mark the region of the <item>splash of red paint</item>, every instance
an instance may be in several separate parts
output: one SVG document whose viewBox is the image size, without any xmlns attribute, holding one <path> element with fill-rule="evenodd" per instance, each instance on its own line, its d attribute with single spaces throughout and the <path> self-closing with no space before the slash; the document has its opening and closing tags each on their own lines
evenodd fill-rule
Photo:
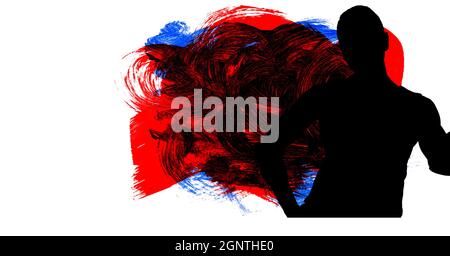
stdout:
<svg viewBox="0 0 450 256">
<path fill-rule="evenodd" d="M 395 84 L 401 86 L 403 77 L 404 67 L 404 57 L 403 48 L 399 40 L 392 32 L 385 28 L 385 32 L 387 32 L 389 37 L 389 47 L 385 55 L 385 62 L 388 75 Z"/>
<path fill-rule="evenodd" d="M 204 31 L 194 42 L 185 47 L 162 45 L 152 45 L 141 48 L 132 54 L 135 60 L 125 78 L 125 84 L 131 95 L 130 105 L 136 110 L 137 114 L 131 121 L 130 130 L 133 161 L 136 166 L 135 187 L 141 197 L 153 194 L 201 171 L 205 172 L 228 193 L 238 191 L 254 194 L 268 200 L 272 196 L 259 173 L 259 169 L 254 160 L 253 149 L 257 139 L 250 133 L 174 133 L 170 127 L 171 116 L 177 111 L 170 109 L 171 100 L 179 95 L 192 98 L 194 87 L 203 89 L 204 97 L 215 96 L 220 98 L 241 96 L 246 97 L 253 96 L 280 97 L 282 110 L 288 109 L 309 87 L 325 83 L 331 79 L 345 77 L 351 73 L 342 58 L 339 48 L 319 33 L 288 20 L 279 11 L 245 6 L 228 8 L 212 13 L 203 25 Z M 289 173 L 291 186 L 295 189 L 302 181 L 302 170 L 313 169 L 323 156 L 320 147 L 312 148 L 319 136 L 318 127 L 313 125 L 288 149 L 285 158 Z M 391 47 L 386 56 L 388 71 L 394 81 L 400 84 L 403 71 L 403 53 L 400 42 L 391 32 Z M 162 79 L 154 74 L 157 70 L 165 72 L 166 76 Z"/>
</svg>

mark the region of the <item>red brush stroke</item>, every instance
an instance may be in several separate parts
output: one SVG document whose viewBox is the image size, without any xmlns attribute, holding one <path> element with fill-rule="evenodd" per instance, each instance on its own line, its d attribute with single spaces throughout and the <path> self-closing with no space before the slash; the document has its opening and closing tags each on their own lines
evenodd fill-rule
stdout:
<svg viewBox="0 0 450 256">
<path fill-rule="evenodd" d="M 202 27 L 214 27 L 226 22 L 243 23 L 257 28 L 263 30 L 271 30 L 281 25 L 294 23 L 284 17 L 284 13 L 276 10 L 246 6 L 242 5 L 237 7 L 225 8 L 212 13 L 209 16 L 203 24 Z"/>
<path fill-rule="evenodd" d="M 385 61 L 387 72 L 392 81 L 401 87 L 403 77 L 404 67 L 404 54 L 402 45 L 400 41 L 392 32 L 387 29 L 385 29 L 389 36 L 389 47 L 386 53 L 385 57 Z"/>
<path fill-rule="evenodd" d="M 184 48 L 166 45 L 154 45 L 143 47 L 130 55 L 135 59 L 125 78 L 125 84 L 131 95 L 130 105 L 138 112 L 130 124 L 131 144 L 133 161 L 136 166 L 135 187 L 139 198 L 161 191 L 198 172 L 204 171 L 228 193 L 236 191 L 253 194 L 270 201 L 271 195 L 259 173 L 259 169 L 253 160 L 253 147 L 259 138 L 249 133 L 232 134 L 228 133 L 174 133 L 170 127 L 170 121 L 174 111 L 170 109 L 170 101 L 177 96 L 193 97 L 193 88 L 202 88 L 205 97 L 214 95 L 223 98 L 227 96 L 280 96 L 283 100 L 282 109 L 287 109 L 298 97 L 312 86 L 322 83 L 334 77 L 346 77 L 351 73 L 342 58 L 339 49 L 319 33 L 310 31 L 302 26 L 286 19 L 282 13 L 273 10 L 244 6 L 233 8 L 226 8 L 212 13 L 203 25 L 205 31 L 196 42 Z M 320 147 L 311 150 L 311 144 L 315 144 L 318 134 L 317 126 L 311 126 L 299 140 L 288 149 L 285 159 L 289 170 L 291 187 L 296 188 L 302 181 L 301 170 L 315 168 L 315 162 L 320 160 L 322 153 Z M 390 32 L 390 47 L 385 58 L 389 75 L 400 85 L 403 73 L 403 51 L 399 40 Z M 151 74 L 156 70 L 167 70 L 167 76 L 161 81 L 161 90 L 155 86 L 155 77 Z M 257 40 L 259 44 L 250 49 L 242 51 L 243 46 Z M 271 36 L 263 31 L 270 31 Z M 300 164 L 299 157 L 303 160 Z"/>
</svg>

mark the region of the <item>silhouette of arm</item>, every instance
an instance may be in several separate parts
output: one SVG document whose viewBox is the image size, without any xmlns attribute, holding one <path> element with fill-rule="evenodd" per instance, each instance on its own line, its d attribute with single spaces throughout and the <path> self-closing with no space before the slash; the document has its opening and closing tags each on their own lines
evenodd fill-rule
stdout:
<svg viewBox="0 0 450 256">
<path fill-rule="evenodd" d="M 283 154 L 287 146 L 297 137 L 302 134 L 302 130 L 308 127 L 314 121 L 318 119 L 318 113 L 322 91 L 320 87 L 315 87 L 304 93 L 292 107 L 280 117 L 280 127 L 279 138 L 277 142 L 269 144 L 259 144 L 256 149 L 257 160 L 261 168 L 261 174 L 272 190 L 284 212 L 289 217 L 295 216 L 299 208 L 292 191 L 288 183 L 288 177 L 286 167 L 283 161 Z"/>
<path fill-rule="evenodd" d="M 431 100 L 425 98 L 425 103 L 422 111 L 423 115 L 422 119 L 421 131 L 419 141 L 420 148 L 428 160 L 430 170 L 438 174 L 446 175 L 450 175 L 450 133 L 446 134 L 444 130 L 441 126 L 439 113 L 434 104 Z"/>
</svg>

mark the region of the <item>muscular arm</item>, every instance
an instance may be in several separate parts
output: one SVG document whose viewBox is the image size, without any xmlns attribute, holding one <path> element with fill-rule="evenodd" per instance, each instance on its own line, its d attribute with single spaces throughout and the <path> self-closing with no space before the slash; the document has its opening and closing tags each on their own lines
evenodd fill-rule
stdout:
<svg viewBox="0 0 450 256">
<path fill-rule="evenodd" d="M 438 174 L 446 175 L 450 175 L 450 133 L 446 134 L 444 130 L 441 126 L 439 114 L 433 102 L 426 98 L 422 112 L 423 113 L 421 123 L 421 131 L 419 141 L 420 148 L 428 160 L 430 170 Z"/>
<path fill-rule="evenodd" d="M 287 112 L 283 113 L 280 119 L 280 130 L 278 142 L 267 144 L 259 144 L 256 149 L 257 160 L 261 168 L 261 174 L 271 188 L 279 203 L 285 213 L 288 217 L 294 216 L 299 207 L 296 201 L 292 191 L 288 183 L 288 177 L 286 168 L 283 162 L 283 154 L 286 147 L 297 137 L 302 133 L 302 129 L 306 128 L 314 121 L 318 119 L 318 110 L 322 95 L 322 88 L 313 88 L 304 94 Z"/>
</svg>

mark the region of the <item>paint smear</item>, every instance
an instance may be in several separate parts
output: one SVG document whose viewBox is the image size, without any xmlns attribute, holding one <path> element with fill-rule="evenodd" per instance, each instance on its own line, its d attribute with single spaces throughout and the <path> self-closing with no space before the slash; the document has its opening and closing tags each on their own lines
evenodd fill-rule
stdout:
<svg viewBox="0 0 450 256">
<path fill-rule="evenodd" d="M 208 195 L 217 200 L 231 200 L 237 202 L 244 212 L 248 210 L 239 201 L 247 195 L 252 194 L 271 202 L 277 203 L 261 176 L 254 155 L 254 148 L 259 139 L 258 135 L 247 133 L 174 133 L 170 126 L 170 119 L 176 111 L 170 109 L 171 100 L 179 95 L 193 99 L 194 89 L 203 89 L 203 97 L 216 96 L 224 101 L 226 97 L 281 97 L 281 110 L 287 110 L 308 88 L 325 83 L 331 79 L 348 77 L 351 73 L 342 57 L 337 41 L 336 31 L 322 19 L 312 19 L 295 22 L 289 21 L 280 11 L 246 6 L 222 9 L 210 14 L 200 28 L 192 32 L 184 21 L 167 22 L 158 35 L 148 38 L 145 46 L 127 55 L 133 62 L 124 78 L 124 82 L 131 99 L 128 103 L 136 112 L 130 123 L 131 149 L 135 166 L 134 187 L 138 198 L 153 194 L 177 184 L 187 191 L 197 195 Z M 316 124 L 308 128 L 298 140 L 288 148 L 284 157 L 289 176 L 289 183 L 295 192 L 298 203 L 302 204 L 312 186 L 318 165 L 323 157 L 323 151 L 318 142 L 319 132 Z M 387 72 L 397 84 L 401 84 L 403 73 L 403 50 L 400 42 L 390 31 L 390 48 L 386 55 Z"/>
</svg>

